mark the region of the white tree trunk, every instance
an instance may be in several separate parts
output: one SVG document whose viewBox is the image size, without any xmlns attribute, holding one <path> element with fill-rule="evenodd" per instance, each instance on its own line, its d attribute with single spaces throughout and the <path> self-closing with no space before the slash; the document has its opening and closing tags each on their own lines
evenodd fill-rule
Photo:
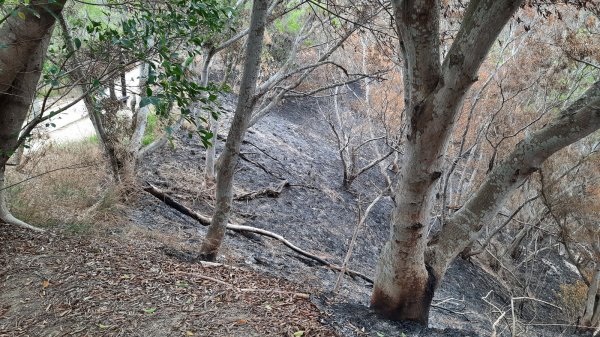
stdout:
<svg viewBox="0 0 600 337">
<path fill-rule="evenodd" d="M 600 266 L 595 272 L 587 292 L 587 297 L 584 314 L 581 321 L 581 325 L 588 326 L 594 326 L 592 320 L 595 314 L 597 317 L 598 313 L 595 312 L 596 306 L 596 297 L 598 294 L 598 290 L 600 282 Z"/>
<path fill-rule="evenodd" d="M 129 151 L 132 153 L 137 154 L 142 146 L 144 134 L 147 126 L 148 118 L 150 111 L 149 105 L 145 105 L 144 107 L 140 107 L 134 115 L 134 129 L 131 138 L 130 143 L 130 147 Z M 145 92 L 148 78 L 148 73 L 149 67 L 147 63 L 144 63 L 140 68 L 140 80 L 139 85 L 140 91 L 140 99 L 147 96 Z"/>
<path fill-rule="evenodd" d="M 208 185 L 213 185 L 215 178 L 215 169 L 216 147 L 218 140 L 218 135 L 219 123 L 218 119 L 214 118 L 211 112 L 207 109 L 207 120 L 209 123 L 209 128 L 214 137 L 211 140 L 211 146 L 208 147 L 206 155 L 205 166 L 205 183 Z M 210 66 L 214 53 L 212 49 L 205 51 L 204 56 L 201 74 L 201 87 L 207 87 L 209 83 L 209 76 Z"/>
<path fill-rule="evenodd" d="M 401 169 L 399 182 L 394 192 L 396 204 L 392 214 L 390 239 L 383 248 L 377 268 L 370 307 L 386 316 L 398 320 L 411 320 L 426 324 L 433 295 L 441 279 L 441 274 L 432 269 L 425 259 L 430 212 L 434 204 L 436 182 L 442 174 L 441 167 L 443 157 L 455 118 L 462 105 L 466 92 L 477 79 L 477 72 L 497 36 L 519 6 L 521 1 L 504 0 L 500 1 L 486 0 L 470 2 L 462 25 L 444 62 L 440 64 L 439 29 L 439 1 L 431 0 L 412 1 L 392 0 L 396 26 L 401 42 L 400 47 L 405 67 L 404 75 L 406 116 L 408 121 L 405 148 L 404 164 Z"/>
<path fill-rule="evenodd" d="M 5 178 L 5 170 L 6 166 L 2 165 L 4 166 L 0 166 L 0 220 L 5 223 L 29 229 L 36 231 L 43 232 L 44 230 L 40 228 L 31 225 L 13 216 L 9 209 L 7 204 L 7 200 Z"/>
</svg>

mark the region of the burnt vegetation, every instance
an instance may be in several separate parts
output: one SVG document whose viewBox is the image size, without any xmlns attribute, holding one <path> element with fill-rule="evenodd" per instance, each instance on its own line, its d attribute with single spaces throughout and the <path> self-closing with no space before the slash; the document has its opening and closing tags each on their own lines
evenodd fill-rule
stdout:
<svg viewBox="0 0 600 337">
<path fill-rule="evenodd" d="M 0 336 L 550 336 L 600 335 L 600 166 L 600 4 L 596 1 L 427 0 L 357 1 L 208 0 L 112 1 L 0 1 Z"/>
</svg>

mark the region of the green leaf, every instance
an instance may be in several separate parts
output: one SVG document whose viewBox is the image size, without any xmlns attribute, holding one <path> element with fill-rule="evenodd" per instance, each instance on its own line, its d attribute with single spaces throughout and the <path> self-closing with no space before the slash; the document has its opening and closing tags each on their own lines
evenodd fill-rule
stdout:
<svg viewBox="0 0 600 337">
<path fill-rule="evenodd" d="M 147 314 L 154 314 L 156 312 L 157 308 L 153 307 L 154 308 L 144 308 L 143 311 Z"/>
<path fill-rule="evenodd" d="M 74 38 L 73 41 L 75 45 L 76 49 L 80 49 L 81 45 L 81 40 L 78 38 Z"/>
<path fill-rule="evenodd" d="M 26 20 L 26 15 L 22 12 L 18 11 L 20 12 L 17 12 L 17 16 L 23 20 Z"/>
<path fill-rule="evenodd" d="M 157 106 L 160 104 L 160 98 L 153 96 L 155 97 L 145 97 L 140 100 L 140 108 L 144 107 L 148 105 L 152 105 Z"/>
<path fill-rule="evenodd" d="M 185 288 L 189 287 L 189 284 L 185 281 L 177 281 L 176 284 L 176 286 L 181 288 Z"/>
<path fill-rule="evenodd" d="M 296 331 L 293 335 L 293 336 L 298 337 L 300 337 L 304 335 L 304 331 L 300 330 L 298 331 Z"/>
</svg>

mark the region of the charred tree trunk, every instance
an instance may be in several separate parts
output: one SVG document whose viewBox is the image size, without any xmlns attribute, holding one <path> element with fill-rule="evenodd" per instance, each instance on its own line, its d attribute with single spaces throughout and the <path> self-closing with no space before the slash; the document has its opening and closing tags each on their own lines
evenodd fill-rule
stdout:
<svg viewBox="0 0 600 337">
<path fill-rule="evenodd" d="M 241 144 L 247 130 L 254 107 L 257 77 L 260 63 L 260 56 L 262 49 L 268 5 L 269 0 L 255 0 L 253 4 L 250 27 L 245 52 L 244 72 L 240 86 L 240 93 L 236 109 L 224 148 L 219 160 L 216 188 L 216 208 L 208 232 L 202 244 L 200 253 L 206 260 L 215 260 L 223 240 L 230 213 L 233 194 L 233 180 L 235 167 L 238 161 Z"/>
</svg>

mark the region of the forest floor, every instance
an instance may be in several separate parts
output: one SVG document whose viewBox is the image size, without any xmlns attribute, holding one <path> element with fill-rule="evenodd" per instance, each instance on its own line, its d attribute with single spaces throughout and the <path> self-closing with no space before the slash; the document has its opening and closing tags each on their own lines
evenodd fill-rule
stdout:
<svg viewBox="0 0 600 337">
<path fill-rule="evenodd" d="M 363 279 L 345 276 L 338 293 L 332 293 L 338 272 L 299 255 L 275 240 L 252 234 L 228 232 L 219 260 L 220 266 L 203 266 L 194 255 L 207 229 L 139 189 L 124 202 L 117 222 L 95 230 L 93 235 L 79 236 L 52 229 L 51 234 L 36 234 L 0 225 L 0 336 L 374 336 L 491 336 L 495 321 L 497 336 L 510 336 L 513 322 L 509 317 L 512 293 L 494 276 L 484 271 L 477 263 L 458 259 L 450 268 L 435 296 L 428 329 L 405 323 L 393 323 L 378 317 L 367 309 L 372 285 Z M 381 175 L 375 168 L 355 181 L 350 191 L 341 187 L 342 172 L 334 140 L 312 101 L 287 102 L 251 129 L 243 146 L 235 180 L 235 192 L 237 196 L 277 185 L 284 181 L 289 183 L 277 197 L 266 196 L 234 202 L 232 221 L 278 233 L 298 246 L 334 264 L 341 265 L 357 220 L 357 208 L 366 206 L 383 188 Z M 182 135 L 174 140 L 175 147 L 165 147 L 144 160 L 138 178 L 139 186 L 151 183 L 199 213 L 210 216 L 214 202 L 203 182 L 204 153 L 196 136 Z M 392 201 L 385 197 L 374 208 L 360 232 L 349 267 L 372 278 L 379 252 L 388 236 Z M 560 327 L 537 326 L 559 322 L 561 313 L 551 308 L 520 306 L 515 323 L 521 336 L 572 336 L 571 331 Z M 555 284 L 549 284 L 548 268 L 537 270 L 539 291 L 551 297 Z M 225 101 L 225 108 L 233 109 L 233 98 Z"/>
<path fill-rule="evenodd" d="M 94 236 L 78 237 L 71 235 L 35 233 L 10 226 L 0 226 L 0 267 L 0 336 L 230 336 L 337 336 L 332 328 L 324 324 L 326 317 L 308 298 L 314 290 L 310 286 L 296 284 L 249 270 L 221 265 L 192 264 L 182 263 L 165 255 L 161 250 L 163 244 L 157 241 Z"/>
</svg>

